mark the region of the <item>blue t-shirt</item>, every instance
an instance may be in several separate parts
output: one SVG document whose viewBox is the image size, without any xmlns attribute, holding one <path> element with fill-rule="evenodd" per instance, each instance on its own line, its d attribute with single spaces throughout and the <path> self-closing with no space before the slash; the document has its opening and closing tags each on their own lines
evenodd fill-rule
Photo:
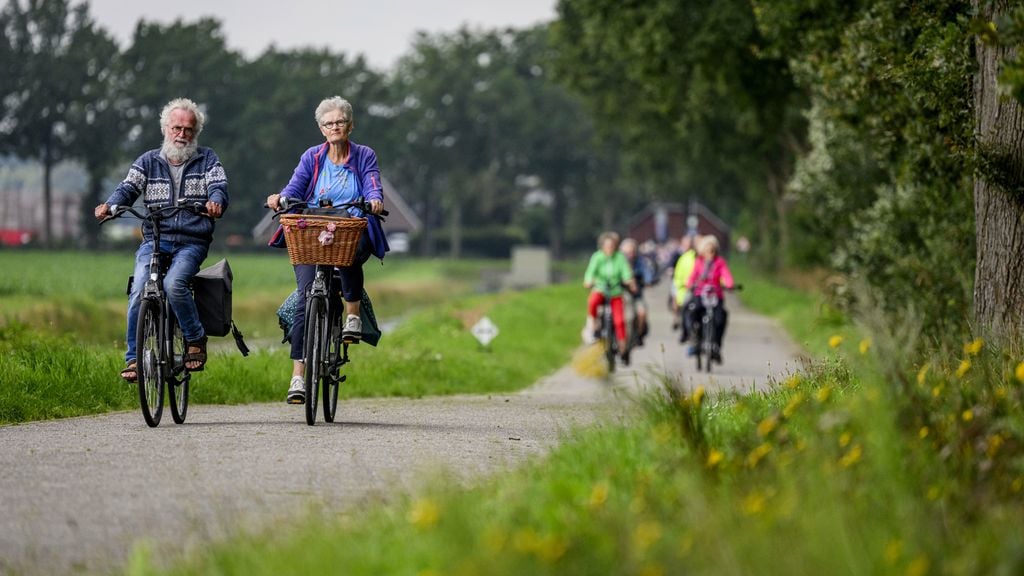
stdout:
<svg viewBox="0 0 1024 576">
<path fill-rule="evenodd" d="M 339 166 L 327 160 L 317 179 L 314 195 L 314 201 L 318 202 L 322 199 L 327 199 L 334 206 L 357 201 L 361 199 L 358 180 L 351 171 L 343 166 Z M 359 217 L 363 216 L 362 211 L 354 208 L 348 208 L 351 215 Z"/>
</svg>

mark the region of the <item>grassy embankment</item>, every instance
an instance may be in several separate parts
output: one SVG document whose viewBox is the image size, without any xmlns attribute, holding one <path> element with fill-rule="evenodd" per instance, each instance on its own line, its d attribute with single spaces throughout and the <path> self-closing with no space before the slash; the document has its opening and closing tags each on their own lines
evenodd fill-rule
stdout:
<svg viewBox="0 0 1024 576">
<path fill-rule="evenodd" d="M 467 491 L 437 485 L 394 502 L 332 517 L 309 518 L 286 531 L 246 536 L 215 546 L 180 563 L 171 574 L 271 574 L 328 573 L 375 574 L 908 574 L 1021 574 L 1024 570 L 1024 419 L 1021 408 L 1024 367 L 1020 356 L 971 340 L 955 358 L 936 358 L 884 377 L 864 366 L 871 354 L 896 355 L 900 350 L 879 350 L 821 307 L 815 298 L 747 278 L 746 304 L 784 315 L 789 309 L 805 340 L 821 351 L 820 362 L 804 375 L 792 377 L 764 395 L 706 397 L 701 391 L 679 391 L 669 382 L 661 395 L 642 399 L 643 416 L 634 424 L 581 431 L 547 458 Z M 127 570 L 133 575 L 154 572 L 142 547 Z"/>
<path fill-rule="evenodd" d="M 367 264 L 368 285 L 379 318 L 404 317 L 399 327 L 385 336 L 379 349 L 364 345 L 353 347 L 344 396 L 419 395 L 505 391 L 521 388 L 567 361 L 575 343 L 574 330 L 535 331 L 538 317 L 554 328 L 579 325 L 581 290 L 567 285 L 530 293 L 473 295 L 483 273 L 509 267 L 507 262 L 458 262 L 389 259 L 383 268 L 373 260 Z M 60 254 L 0 252 L 0 266 L 24 272 L 0 278 L 0 317 L 7 319 L 0 323 L 0 424 L 136 408 L 136 390 L 115 378 L 123 355 L 124 280 L 132 264 L 129 255 Z M 294 286 L 290 268 L 282 257 L 242 255 L 229 257 L 235 275 L 235 319 L 256 351 L 243 359 L 230 344 L 218 347 L 205 371 L 193 377 L 192 403 L 238 403 L 282 400 L 290 365 L 273 312 Z M 487 351 L 482 349 L 467 330 L 484 313 L 492 318 L 502 332 Z"/>
</svg>

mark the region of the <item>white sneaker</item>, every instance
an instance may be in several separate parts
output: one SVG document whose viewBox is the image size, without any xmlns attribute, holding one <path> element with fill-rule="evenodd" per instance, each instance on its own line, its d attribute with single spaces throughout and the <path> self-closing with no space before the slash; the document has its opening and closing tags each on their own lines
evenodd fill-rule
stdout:
<svg viewBox="0 0 1024 576">
<path fill-rule="evenodd" d="M 595 331 L 595 324 L 594 319 L 588 316 L 584 327 L 581 333 L 581 337 L 585 345 L 590 345 L 596 342 Z"/>
<path fill-rule="evenodd" d="M 287 396 L 287 403 L 292 404 L 305 404 L 305 384 L 303 376 L 292 376 Z"/>
<path fill-rule="evenodd" d="M 354 315 L 348 315 L 345 322 L 342 334 L 343 341 L 347 343 L 359 343 L 361 339 L 362 328 L 361 323 L 361 317 Z"/>
</svg>

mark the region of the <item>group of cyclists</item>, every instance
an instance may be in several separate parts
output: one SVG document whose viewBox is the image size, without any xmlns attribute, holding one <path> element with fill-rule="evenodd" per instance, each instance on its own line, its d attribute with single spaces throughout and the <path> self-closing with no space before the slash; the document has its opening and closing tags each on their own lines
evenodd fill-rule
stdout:
<svg viewBox="0 0 1024 576">
<path fill-rule="evenodd" d="M 640 250 L 637 241 L 631 238 L 620 240 L 618 233 L 607 231 L 598 237 L 598 248 L 591 256 L 584 277 L 584 287 L 589 291 L 586 322 L 581 335 L 585 344 L 596 342 L 601 329 L 598 311 L 603 304 L 610 307 L 617 347 L 624 362 L 628 364 L 631 347 L 642 345 L 648 332 L 649 307 L 644 297 L 644 288 L 658 283 L 663 275 L 672 278 L 668 306 L 674 318 L 673 327 L 680 330 L 680 342 L 688 345 L 687 352 L 690 356 L 696 353 L 695 341 L 705 312 L 703 302 L 712 301 L 711 316 L 715 329 L 712 334 L 710 360 L 720 364 L 722 360 L 722 340 L 728 321 L 728 314 L 724 306 L 724 291 L 736 286 L 730 270 L 721 253 L 720 241 L 713 235 L 687 235 L 681 238 L 679 248 L 665 263 L 660 264 L 650 249 Z M 627 306 L 631 306 L 633 323 L 627 327 Z M 701 298 L 701 294 L 713 294 L 715 299 Z"/>
</svg>

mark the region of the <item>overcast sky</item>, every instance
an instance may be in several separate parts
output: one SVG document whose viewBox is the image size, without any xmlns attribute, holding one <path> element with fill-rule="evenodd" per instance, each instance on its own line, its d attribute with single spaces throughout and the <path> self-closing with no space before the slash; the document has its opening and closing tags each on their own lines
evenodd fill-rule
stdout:
<svg viewBox="0 0 1024 576">
<path fill-rule="evenodd" d="M 89 0 L 90 13 L 97 22 L 117 39 L 123 48 L 127 46 L 138 19 L 169 23 L 180 17 L 190 22 L 204 16 L 211 16 L 220 20 L 230 48 L 239 50 L 248 57 L 256 57 L 272 44 L 281 49 L 309 46 L 324 47 L 351 55 L 362 52 L 373 67 L 380 69 L 388 68 L 408 50 L 415 31 L 450 32 L 465 24 L 480 28 L 525 27 L 555 19 L 555 0 L 337 0 L 332 2 L 321 0 L 287 0 L 266 4 L 257 0 Z"/>
</svg>

